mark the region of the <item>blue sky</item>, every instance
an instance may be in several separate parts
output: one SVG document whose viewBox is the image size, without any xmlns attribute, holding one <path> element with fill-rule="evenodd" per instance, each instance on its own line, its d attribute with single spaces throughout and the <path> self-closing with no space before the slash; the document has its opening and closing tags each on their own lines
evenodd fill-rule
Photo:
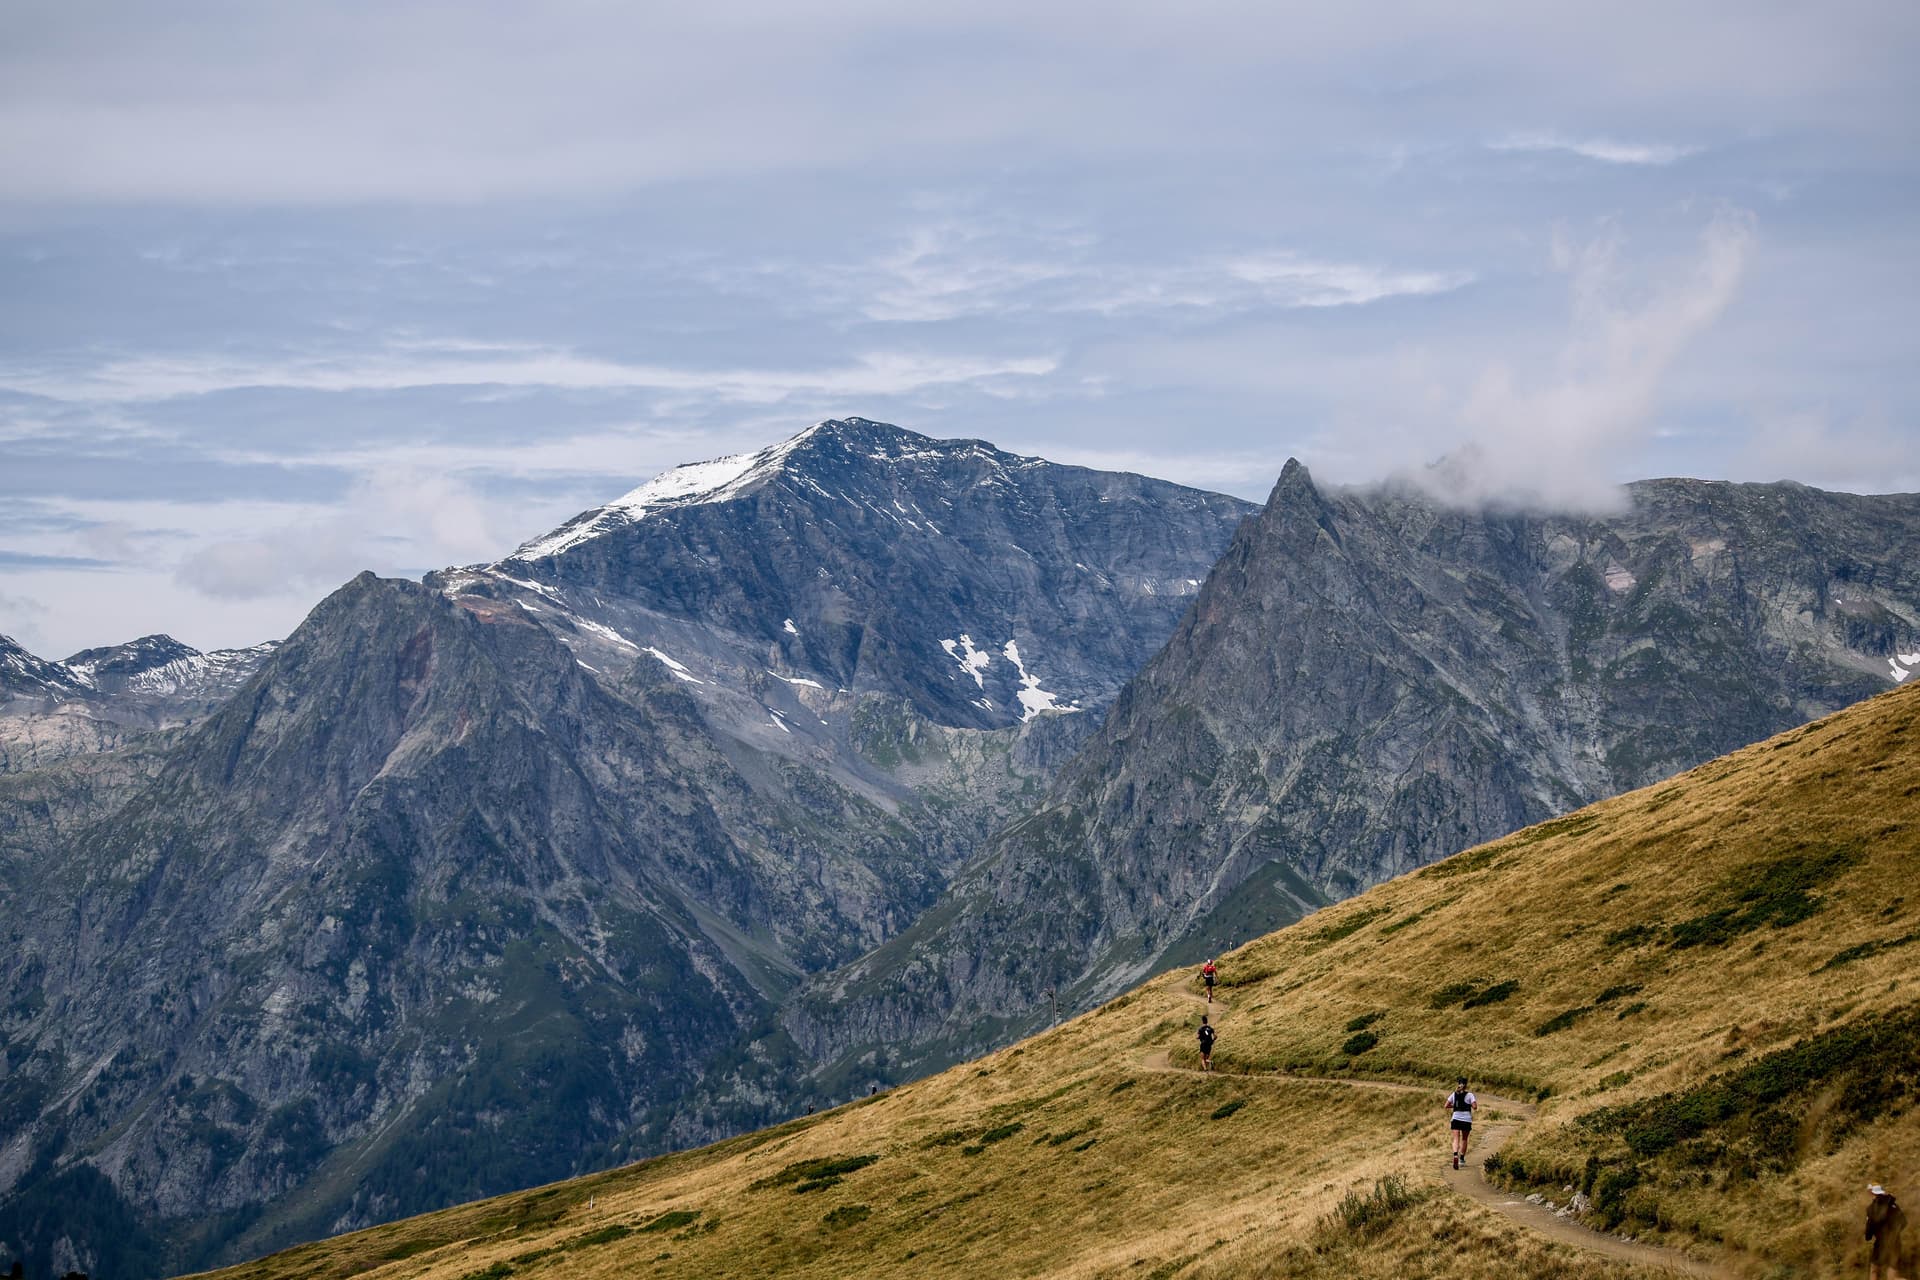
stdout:
<svg viewBox="0 0 1920 1280">
<path fill-rule="evenodd" d="M 773 442 L 824 416 L 862 415 L 1062 460 L 1131 469 L 1261 499 L 1289 455 L 1329 480 L 1362 484 L 1451 457 L 1449 499 L 1603 506 L 1624 479 L 1667 474 L 1798 481 L 1862 492 L 1919 489 L 1920 189 L 1920 7 L 1904 3 L 1531 4 L 902 6 L 897 4 L 301 4 L 23 0 L 0 23 L 0 627 L 49 657 L 162 629 L 204 648 L 284 635 L 322 594 L 362 568 L 405 574 L 494 556 L 672 465 Z"/>
</svg>

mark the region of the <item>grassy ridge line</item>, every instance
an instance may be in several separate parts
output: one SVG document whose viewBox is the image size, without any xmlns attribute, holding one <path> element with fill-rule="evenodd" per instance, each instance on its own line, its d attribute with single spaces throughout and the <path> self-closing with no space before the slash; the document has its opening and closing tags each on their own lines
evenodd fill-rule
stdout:
<svg viewBox="0 0 1920 1280">
<path fill-rule="evenodd" d="M 1528 1176 L 1621 1172 L 1583 1117 L 1673 1096 L 1829 1030 L 1902 1014 L 1920 995 L 1895 941 L 1916 931 L 1917 689 L 1901 689 L 1669 781 L 1458 855 L 1242 948 L 1222 962 L 1235 1012 L 1215 1053 L 1224 1073 L 1208 1079 L 1137 1071 L 1149 1053 L 1191 1059 L 1191 975 L 1167 975 L 1040 1037 L 871 1101 L 706 1149 L 295 1250 L 224 1273 L 258 1278 L 684 1275 L 1343 1275 L 1522 1276 L 1627 1274 L 1523 1239 L 1488 1213 L 1429 1197 L 1355 1231 L 1334 1224 L 1342 1199 L 1399 1176 L 1418 1198 L 1436 1190 L 1444 1136 L 1433 1100 L 1456 1071 L 1545 1095 L 1539 1116 L 1510 1150 Z M 1920 1126 L 1901 1104 L 1838 1126 L 1816 1083 L 1795 1129 L 1793 1158 L 1730 1181 L 1724 1168 L 1649 1163 L 1618 1199 L 1625 1229 L 1674 1244 L 1789 1265 L 1805 1276 L 1839 1275 L 1858 1262 L 1857 1190 L 1867 1175 L 1920 1189 Z M 1251 1091 L 1230 1072 L 1282 1068 L 1432 1084 L 1433 1101 L 1301 1080 Z M 873 1163 L 785 1186 L 755 1183 L 805 1163 L 872 1155 Z M 672 1213 L 698 1215 L 672 1230 L 638 1230 Z M 1704 940 L 1674 928 L 1717 918 Z M 1374 1043 L 1350 1053 L 1357 1020 Z M 628 1234 L 581 1243 L 615 1225 Z"/>
</svg>

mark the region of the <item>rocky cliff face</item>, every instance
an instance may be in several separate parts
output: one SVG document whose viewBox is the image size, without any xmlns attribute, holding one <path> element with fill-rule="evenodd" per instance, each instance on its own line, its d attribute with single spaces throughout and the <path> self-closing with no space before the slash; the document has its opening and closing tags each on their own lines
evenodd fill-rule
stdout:
<svg viewBox="0 0 1920 1280">
<path fill-rule="evenodd" d="M 727 486 L 668 479 L 500 564 L 434 574 L 426 586 L 361 577 L 332 596 L 209 717 L 191 727 L 0 780 L 0 1239 L 119 1275 L 157 1274 L 557 1176 L 702 1136 L 727 1119 L 687 1103 L 691 1084 L 770 1016 L 794 983 L 880 945 L 930 906 L 991 829 L 1035 802 L 1134 664 L 1161 644 L 1247 506 L 1135 477 L 1104 476 L 859 422 L 824 425 L 777 449 L 726 463 Z M 57 663 L 77 701 L 151 695 L 186 656 L 157 641 Z M 759 1056 L 755 1107 L 774 1113 L 803 1106 L 780 1062 Z"/>
<path fill-rule="evenodd" d="M 1049 988 L 1069 1010 L 1108 996 L 1146 973 L 1275 928 L 1323 897 L 1341 897 L 1445 854 L 1672 773 L 1889 687 L 1920 664 L 1920 498 L 1835 495 L 1797 486 L 1654 481 L 1631 486 L 1629 510 L 1588 518 L 1450 511 L 1404 493 L 1323 493 L 1299 464 L 1289 464 L 1261 517 L 1243 527 L 1164 650 L 1145 666 L 1037 811 L 1006 830 L 936 912 L 868 958 L 816 981 L 783 1009 L 782 1029 L 831 1076 L 838 1064 L 877 1051 L 909 1073 L 1034 1027 L 1050 1010 Z"/>
</svg>

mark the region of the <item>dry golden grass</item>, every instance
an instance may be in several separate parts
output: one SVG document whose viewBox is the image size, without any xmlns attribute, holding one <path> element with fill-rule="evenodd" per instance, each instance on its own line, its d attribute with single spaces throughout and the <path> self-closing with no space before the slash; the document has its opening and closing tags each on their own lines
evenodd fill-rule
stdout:
<svg viewBox="0 0 1920 1280">
<path fill-rule="evenodd" d="M 1920 1122 L 1901 1098 L 1877 1098 L 1871 1119 L 1837 1086 L 1790 1097 L 1766 1124 L 1793 1126 L 1788 1156 L 1756 1165 L 1673 1158 L 1641 1159 L 1577 1119 L 1600 1108 L 1687 1089 L 1821 1032 L 1916 1006 L 1915 942 L 1828 967 L 1837 955 L 1918 932 L 1919 688 L 1899 690 L 1672 780 L 1513 836 L 1383 886 L 1228 955 L 1215 1077 L 1145 1069 L 1155 1054 L 1192 1064 L 1193 978 L 1174 973 L 1021 1045 L 883 1096 L 709 1148 L 291 1250 L 221 1274 L 260 1279 L 667 1276 L 1594 1277 L 1631 1274 L 1627 1267 L 1548 1244 L 1441 1186 L 1446 1141 L 1438 1098 L 1457 1071 L 1509 1093 L 1544 1092 L 1540 1113 L 1504 1151 L 1533 1179 L 1575 1177 L 1588 1158 L 1640 1169 L 1626 1228 L 1715 1259 L 1729 1274 L 1835 1276 L 1857 1267 L 1861 1189 L 1870 1176 L 1920 1196 Z M 1337 1224 L 1336 1204 L 1390 1176 L 1403 1178 L 1418 1202 L 1359 1230 Z M 1429 1083 L 1432 1094 L 1391 1093 L 1317 1080 L 1234 1075 L 1281 1070 Z M 1433 1008 L 1452 983 L 1480 992 L 1513 982 L 1505 999 Z M 809 1184 L 802 1161 L 878 1158 Z M 1715 945 L 1676 946 L 1672 926 L 1705 919 Z M 1375 1045 L 1349 1056 L 1350 1024 L 1369 1014 Z M 1561 1029 L 1537 1033 L 1568 1010 L 1584 1010 Z"/>
</svg>

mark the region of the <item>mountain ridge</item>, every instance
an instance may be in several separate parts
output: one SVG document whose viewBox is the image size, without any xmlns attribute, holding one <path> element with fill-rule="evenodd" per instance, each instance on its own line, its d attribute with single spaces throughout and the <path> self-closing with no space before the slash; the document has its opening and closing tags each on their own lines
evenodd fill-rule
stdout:
<svg viewBox="0 0 1920 1280">
<path fill-rule="evenodd" d="M 1633 509 L 1607 518 L 1454 511 L 1405 491 L 1322 491 L 1297 461 L 1287 466 L 1261 516 L 1243 525 L 1163 650 L 1145 665 L 1034 811 L 999 834 L 938 911 L 849 968 L 816 978 L 782 1008 L 782 1028 L 832 1075 L 836 1063 L 884 1048 L 905 1074 L 979 1052 L 1043 1021 L 1053 1001 L 1083 1009 L 1166 964 L 1197 960 L 1278 922 L 1459 848 L 1632 788 L 1886 689 L 1920 631 L 1920 496 L 1841 496 L 1807 488 L 1660 480 L 1629 486 Z"/>
<path fill-rule="evenodd" d="M 621 1150 L 696 1142 L 717 1118 L 678 1101 L 700 1069 L 766 1020 L 794 982 L 881 944 L 930 905 L 991 829 L 1034 798 L 1139 656 L 1156 647 L 1187 601 L 1141 584 L 1199 579 L 1248 504 L 1155 481 L 1085 471 L 866 423 L 805 436 L 837 470 L 763 484 L 738 499 L 666 509 L 551 557 L 442 571 L 417 584 L 361 575 L 333 593 L 205 720 L 106 752 L 0 777 L 0 874 L 13 908 L 0 923 L 0 1213 L 18 1230 L 53 1231 L 62 1204 L 84 1204 L 95 1226 L 74 1239 L 129 1275 L 197 1265 L 604 1163 Z M 182 657 L 159 640 L 77 655 L 97 684 L 161 679 Z M 1081 713 L 1021 703 L 1019 692 L 1065 694 L 1073 680 Z M 992 641 L 987 661 L 964 666 L 938 641 Z M 994 552 L 1009 529 L 1030 549 L 1010 570 Z M 777 617 L 735 607 L 757 595 L 782 603 Z M 756 1106 L 782 1105 L 777 1069 Z"/>
</svg>

